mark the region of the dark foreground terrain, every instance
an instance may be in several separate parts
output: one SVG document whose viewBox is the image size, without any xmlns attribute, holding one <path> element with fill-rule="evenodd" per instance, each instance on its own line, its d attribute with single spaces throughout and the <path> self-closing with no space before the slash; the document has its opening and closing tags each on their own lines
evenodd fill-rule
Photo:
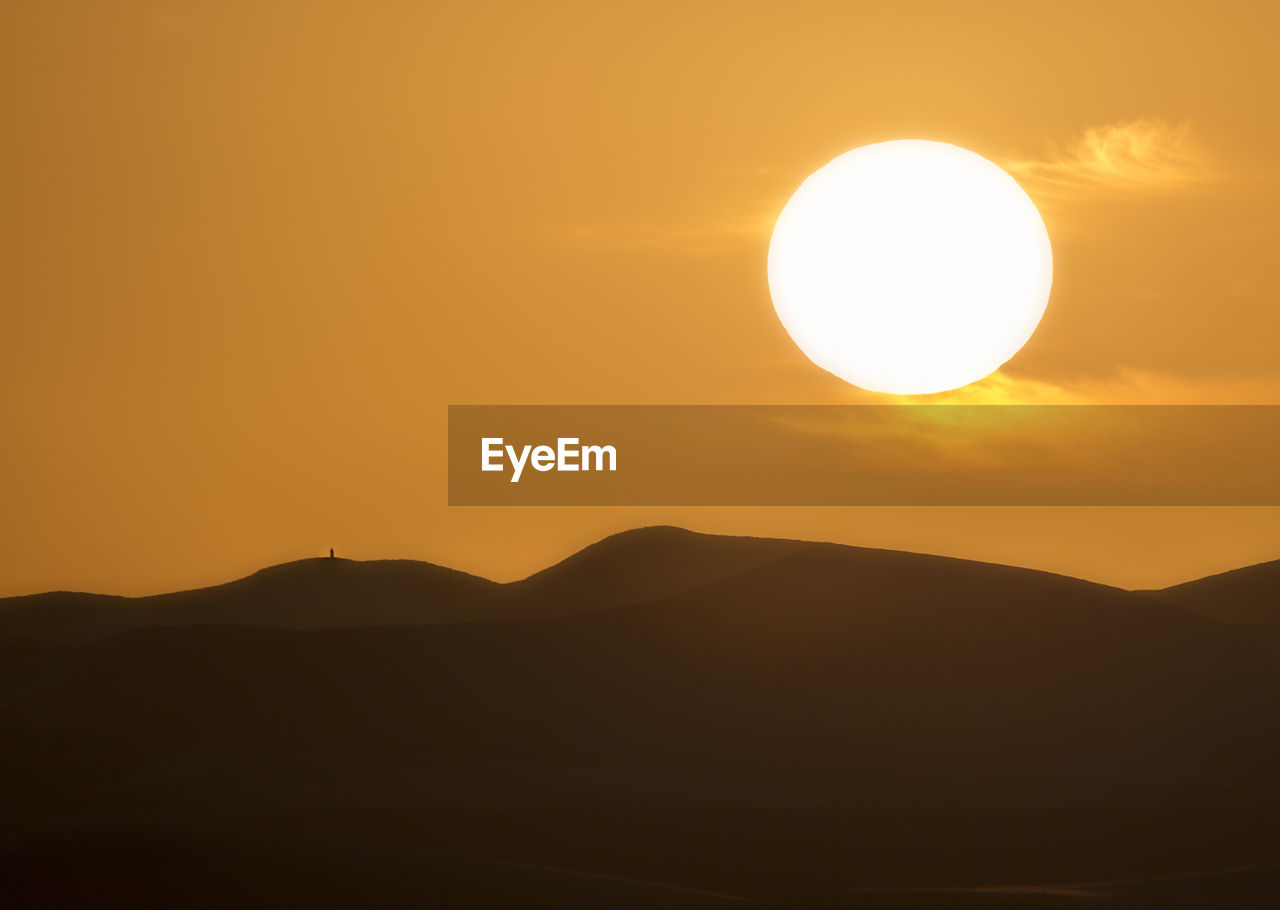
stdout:
<svg viewBox="0 0 1280 910">
<path fill-rule="evenodd" d="M 56 593 L 0 601 L 0 902 L 15 907 L 229 907 L 670 908 L 731 905 L 808 908 L 1278 908 L 1280 896 L 1280 562 L 1150 592 L 1130 592 L 1040 572 L 921 555 L 788 541 L 715 537 L 653 527 L 614 536 L 529 579 L 505 586 L 425 563 L 302 560 L 211 589 L 135 599 Z"/>
</svg>

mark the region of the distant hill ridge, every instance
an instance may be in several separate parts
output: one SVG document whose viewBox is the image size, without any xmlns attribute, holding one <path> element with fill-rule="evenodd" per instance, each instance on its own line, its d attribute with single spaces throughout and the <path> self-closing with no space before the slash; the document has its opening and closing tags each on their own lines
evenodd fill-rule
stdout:
<svg viewBox="0 0 1280 910">
<path fill-rule="evenodd" d="M 541 619 L 648 602 L 691 591 L 809 552 L 827 553 L 834 571 L 854 587 L 874 576 L 879 584 L 911 584 L 920 573 L 956 566 L 1059 585 L 1067 578 L 1053 573 L 945 557 L 798 540 L 710 535 L 668 526 L 653 526 L 614 534 L 525 579 L 503 584 L 431 563 L 409 560 L 356 561 L 315 557 L 269 567 L 226 584 L 159 595 L 129 597 L 60 591 L 0 599 L 0 636 L 58 644 L 79 644 L 142 628 L 193 625 L 242 625 L 313 629 Z M 1227 622 L 1280 623 L 1280 560 L 1142 594 Z"/>
<path fill-rule="evenodd" d="M 1159 599 L 1185 607 L 1226 622 L 1244 625 L 1280 623 L 1280 559 L 1212 575 L 1159 590 L 1143 592 Z"/>
<path fill-rule="evenodd" d="M 0 819 L 86 819 L 62 848 L 40 823 L 0 848 L 0 871 L 45 887 L 91 857 L 110 875 L 113 844 L 142 837 L 132 871 L 171 857 L 146 835 L 153 817 L 216 819 L 248 832 L 273 817 L 303 843 L 419 840 L 445 851 L 740 894 L 780 894 L 770 883 L 811 890 L 816 876 L 834 886 L 920 884 L 1116 881 L 1158 871 L 1205 871 L 1273 855 L 1280 840 L 1280 658 L 1254 626 L 1223 622 L 1158 597 L 1038 571 L 933 556 L 796 541 L 722 537 L 654 527 L 612 536 L 527 579 L 504 585 L 423 563 L 304 559 L 213 588 L 140 599 L 51 594 L 0 602 Z M 512 899 L 491 906 L 568 906 Z M 102 837 L 101 819 L 116 819 L 120 833 Z M 1262 908 L 1226 898 L 1211 906 Z"/>
</svg>

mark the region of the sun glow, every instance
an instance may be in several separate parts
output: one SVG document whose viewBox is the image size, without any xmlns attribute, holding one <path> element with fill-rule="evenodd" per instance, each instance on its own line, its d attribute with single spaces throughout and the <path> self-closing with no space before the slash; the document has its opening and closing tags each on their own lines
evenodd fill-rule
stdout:
<svg viewBox="0 0 1280 910">
<path fill-rule="evenodd" d="M 837 158 L 807 178 L 785 206 L 774 228 L 768 256 L 769 285 L 778 316 L 795 342 L 815 364 L 864 389 L 895 394 L 927 394 L 958 388 L 991 374 L 1017 352 L 1033 334 L 1047 305 L 1052 276 L 1052 254 L 1047 232 L 1035 205 L 1012 177 L 986 159 L 952 144 L 902 139 L 860 147 Z"/>
</svg>

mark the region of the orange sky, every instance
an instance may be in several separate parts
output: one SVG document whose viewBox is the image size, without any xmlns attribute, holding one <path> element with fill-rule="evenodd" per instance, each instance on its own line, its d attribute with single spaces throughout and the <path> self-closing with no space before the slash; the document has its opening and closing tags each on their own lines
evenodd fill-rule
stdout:
<svg viewBox="0 0 1280 910">
<path fill-rule="evenodd" d="M 445 406 L 450 403 L 833 403 L 868 399 L 806 361 L 774 318 L 763 269 L 771 221 L 800 180 L 840 152 L 872 141 L 908 137 L 953 141 L 1006 166 L 1039 205 L 1055 247 L 1055 288 L 1041 329 L 1005 369 L 960 400 L 1179 403 L 1280 403 L 1280 316 L 1271 272 L 1280 236 L 1280 113 L 1270 95 L 1280 80 L 1280 22 L 1263 4 L 1079 3 L 749 3 L 414 4 L 9 1 L 0 8 L 2 242 L 0 265 L 0 594 L 66 587 L 138 594 L 219 581 L 273 562 L 336 549 L 353 558 L 411 555 L 506 579 L 529 571 L 608 531 L 659 521 L 716 531 L 810 537 L 946 553 L 1044 567 L 1123 584 L 1157 584 L 1280 555 L 1280 510 L 450 509 L 445 505 Z"/>
</svg>

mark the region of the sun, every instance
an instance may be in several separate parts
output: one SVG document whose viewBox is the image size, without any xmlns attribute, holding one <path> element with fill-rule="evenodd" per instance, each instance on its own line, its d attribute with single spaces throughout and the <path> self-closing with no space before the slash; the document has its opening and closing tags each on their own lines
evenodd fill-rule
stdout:
<svg viewBox="0 0 1280 910">
<path fill-rule="evenodd" d="M 1052 253 L 1046 228 L 1034 204 L 1013 178 L 985 158 L 955 145 L 935 141 L 901 140 L 866 145 L 841 155 L 808 177 L 786 204 L 775 225 L 768 253 L 768 282 L 777 314 L 792 339 L 815 364 L 864 390 L 896 394 L 927 394 L 958 388 L 991 374 L 1009 359 L 1031 338 L 1045 310 L 1052 280 Z"/>
</svg>

